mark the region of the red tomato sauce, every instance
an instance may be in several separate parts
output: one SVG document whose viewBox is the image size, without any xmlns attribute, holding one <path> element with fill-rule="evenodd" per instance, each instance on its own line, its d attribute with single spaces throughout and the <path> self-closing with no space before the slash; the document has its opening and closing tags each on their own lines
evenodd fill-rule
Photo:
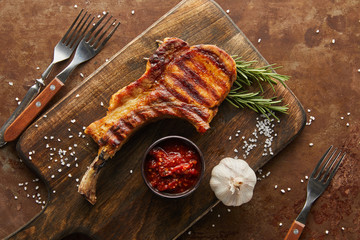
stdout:
<svg viewBox="0 0 360 240">
<path fill-rule="evenodd" d="M 175 193 L 181 193 L 193 187 L 199 179 L 201 171 L 201 166 L 200 157 L 197 151 L 187 144 L 177 140 L 172 140 L 163 142 L 151 149 L 146 159 L 145 166 L 145 174 L 151 185 L 160 192 Z"/>
</svg>

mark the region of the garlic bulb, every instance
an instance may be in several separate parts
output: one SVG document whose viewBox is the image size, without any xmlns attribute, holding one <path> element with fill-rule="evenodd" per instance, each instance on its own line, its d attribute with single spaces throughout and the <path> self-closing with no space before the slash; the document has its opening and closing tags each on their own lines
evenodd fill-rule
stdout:
<svg viewBox="0 0 360 240">
<path fill-rule="evenodd" d="M 250 201 L 253 195 L 253 190 L 256 183 L 256 174 L 248 164 L 245 160 L 229 158 L 223 158 L 217 166 L 214 167 L 211 174 L 210 185 L 216 196 L 224 205 L 231 206 L 239 206 L 244 203 Z"/>
</svg>

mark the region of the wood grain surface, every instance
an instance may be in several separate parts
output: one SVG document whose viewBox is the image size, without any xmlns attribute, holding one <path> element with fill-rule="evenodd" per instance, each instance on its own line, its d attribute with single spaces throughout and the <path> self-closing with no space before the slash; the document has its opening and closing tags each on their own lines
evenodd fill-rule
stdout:
<svg viewBox="0 0 360 240">
<path fill-rule="evenodd" d="M 38 172 L 47 186 L 49 194 L 47 204 L 43 211 L 20 230 L 8 238 L 13 239 L 58 239 L 75 232 L 84 233 L 98 239 L 168 239 L 177 237 L 219 202 L 209 187 L 210 171 L 223 157 L 237 155 L 234 151 L 241 143 L 240 139 L 228 141 L 229 137 L 239 130 L 242 136 L 251 137 L 257 122 L 263 120 L 259 115 L 248 110 L 239 110 L 224 102 L 211 125 L 211 129 L 204 134 L 199 134 L 189 123 L 176 119 L 164 120 L 151 124 L 137 132 L 102 170 L 97 187 L 98 202 L 93 207 L 77 193 L 77 180 L 81 178 L 87 167 L 96 155 L 98 147 L 89 137 L 83 134 L 83 127 L 105 115 L 107 104 L 111 95 L 119 89 L 140 77 L 145 70 L 145 62 L 143 58 L 149 56 L 157 47 L 155 40 L 171 36 L 180 38 L 192 44 L 215 44 L 232 55 L 239 55 L 248 60 L 258 60 L 260 65 L 268 64 L 253 46 L 219 6 L 212 1 L 202 0 L 190 0 L 181 2 L 142 34 L 132 41 L 95 72 L 89 76 L 85 82 L 75 89 L 34 123 L 22 136 L 17 146 L 20 155 L 32 169 Z M 140 163 L 144 152 L 151 143 L 159 138 L 171 134 L 175 134 L 187 137 L 194 141 L 203 152 L 206 164 L 206 171 L 200 187 L 190 196 L 184 199 L 162 199 L 152 194 L 141 178 Z M 299 132 L 305 124 L 305 113 L 299 102 L 289 89 L 279 84 L 276 87 L 277 94 L 284 99 L 284 103 L 289 105 L 289 114 L 280 116 L 280 122 L 274 121 L 274 130 L 277 135 L 272 143 L 272 151 L 274 156 L 289 143 Z M 264 165 L 273 155 L 262 156 L 264 149 L 259 147 L 253 149 L 246 160 L 254 170 Z M 272 94 L 271 89 L 265 89 L 267 95 Z"/>
</svg>

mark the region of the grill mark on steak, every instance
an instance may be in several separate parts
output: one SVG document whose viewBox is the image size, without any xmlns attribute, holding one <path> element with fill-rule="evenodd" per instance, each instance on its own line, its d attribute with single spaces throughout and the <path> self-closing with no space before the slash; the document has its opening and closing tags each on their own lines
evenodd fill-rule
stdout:
<svg viewBox="0 0 360 240">
<path fill-rule="evenodd" d="M 230 70 L 224 65 L 223 61 L 220 61 L 219 57 L 212 52 L 205 49 L 201 48 L 198 46 L 195 47 L 200 51 L 198 52 L 200 52 L 207 56 L 209 60 L 210 60 L 220 69 L 228 76 L 230 77 L 231 76 L 233 71 Z"/>
<path fill-rule="evenodd" d="M 196 69 L 193 69 L 183 62 L 179 61 L 178 62 L 179 67 L 184 71 L 184 73 L 189 80 L 190 78 L 193 82 L 201 87 L 206 91 L 211 94 L 211 98 L 214 99 L 220 98 L 216 91 L 212 88 L 209 87 L 206 83 L 199 75 L 196 70 L 200 71 L 204 71 L 205 69 L 206 68 L 202 65 L 195 62 L 197 61 L 192 61 L 190 60 Z"/>
<path fill-rule="evenodd" d="M 190 47 L 187 43 L 180 39 L 167 37 L 147 62 L 145 73 L 134 82 L 116 92 L 110 99 L 108 111 L 105 117 L 92 123 L 86 128 L 85 133 L 90 134 L 100 147 L 98 154 L 84 175 L 79 185 L 78 192 L 84 195 L 90 203 L 95 204 L 96 200 L 96 184 L 99 171 L 106 161 L 114 155 L 136 130 L 148 122 L 167 117 L 175 117 L 187 120 L 195 127 L 198 132 L 204 132 L 210 128 L 209 124 L 217 112 L 220 104 L 225 98 L 236 78 L 235 62 L 227 53 L 213 45 L 199 45 Z"/>
<path fill-rule="evenodd" d="M 194 100 L 198 103 L 202 105 L 206 105 L 208 106 L 210 105 L 209 101 L 208 101 L 197 91 L 195 87 L 191 82 L 191 80 L 183 75 L 178 74 L 180 73 L 174 74 L 175 73 L 170 73 L 170 78 L 175 85 L 180 87 L 187 95 L 189 98 Z"/>
</svg>

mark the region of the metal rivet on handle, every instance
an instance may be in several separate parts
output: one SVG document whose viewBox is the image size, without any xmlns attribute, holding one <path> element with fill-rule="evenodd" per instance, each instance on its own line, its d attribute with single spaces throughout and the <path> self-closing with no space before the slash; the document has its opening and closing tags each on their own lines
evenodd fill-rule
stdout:
<svg viewBox="0 0 360 240">
<path fill-rule="evenodd" d="M 300 232 L 299 231 L 298 229 L 294 229 L 293 233 L 296 235 Z"/>
<path fill-rule="evenodd" d="M 55 85 L 51 84 L 53 85 L 50 85 L 50 90 L 53 90 L 51 91 L 55 90 L 56 86 L 55 88 Z"/>
<path fill-rule="evenodd" d="M 39 101 L 37 101 L 35 105 L 37 106 L 35 107 L 41 107 L 41 102 Z"/>
</svg>

